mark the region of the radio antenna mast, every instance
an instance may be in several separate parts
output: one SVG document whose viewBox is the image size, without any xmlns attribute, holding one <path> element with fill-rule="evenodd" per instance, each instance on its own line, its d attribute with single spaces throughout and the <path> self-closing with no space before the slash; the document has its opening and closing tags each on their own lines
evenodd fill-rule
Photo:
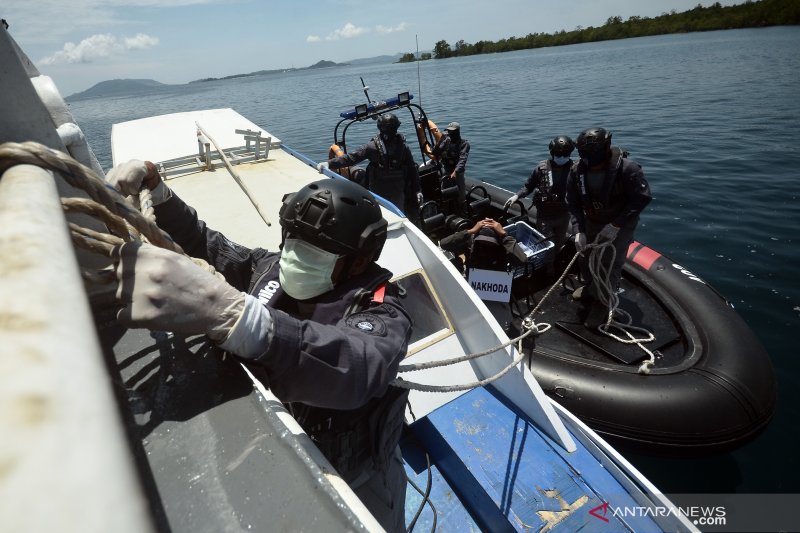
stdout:
<svg viewBox="0 0 800 533">
<path fill-rule="evenodd" d="M 419 104 L 421 108 L 422 106 L 421 83 L 420 70 L 420 58 L 419 54 L 418 35 L 415 34 L 416 46 L 416 55 L 418 75 L 418 84 Z"/>
<path fill-rule="evenodd" d="M 361 78 L 360 76 L 361 84 L 362 82 L 363 91 L 367 99 L 368 103 L 372 103 L 368 93 L 369 88 L 365 83 L 362 76 Z"/>
</svg>

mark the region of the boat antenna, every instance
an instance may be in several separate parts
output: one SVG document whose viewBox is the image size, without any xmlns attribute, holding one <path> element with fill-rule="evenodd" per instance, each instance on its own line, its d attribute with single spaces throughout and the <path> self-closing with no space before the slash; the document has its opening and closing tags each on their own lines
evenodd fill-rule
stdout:
<svg viewBox="0 0 800 533">
<path fill-rule="evenodd" d="M 418 88 L 419 104 L 421 108 L 422 106 L 421 83 L 420 70 L 420 58 L 419 53 L 418 36 L 419 35 L 415 34 L 416 46 L 416 58 L 418 74 Z"/>
<path fill-rule="evenodd" d="M 362 76 L 361 78 L 360 76 L 361 84 L 362 82 L 363 91 L 370 105 L 372 102 L 369 96 L 368 92 L 369 88 L 365 83 Z"/>
</svg>

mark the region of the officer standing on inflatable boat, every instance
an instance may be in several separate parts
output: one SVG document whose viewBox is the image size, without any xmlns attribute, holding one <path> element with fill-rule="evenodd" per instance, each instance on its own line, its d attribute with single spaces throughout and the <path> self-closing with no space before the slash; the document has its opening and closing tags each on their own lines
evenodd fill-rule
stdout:
<svg viewBox="0 0 800 533">
<path fill-rule="evenodd" d="M 283 236 L 282 252 L 245 248 L 206 226 L 195 211 L 167 188 L 151 162 L 129 161 L 109 171 L 108 181 L 123 194 L 136 194 L 143 186 L 151 189 L 159 223 L 190 256 L 207 260 L 225 279 L 214 276 L 184 256 L 146 244 L 125 243 L 113 253 L 117 263 L 119 320 L 125 326 L 186 334 L 205 334 L 225 351 L 235 354 L 256 373 L 285 405 L 350 487 L 387 531 L 404 531 L 405 473 L 398 447 L 408 392 L 388 385 L 395 378 L 411 334 L 411 322 L 400 302 L 389 271 L 375 264 L 385 243 L 388 227 L 375 198 L 360 185 L 341 179 L 322 179 L 284 197 L 279 213 Z"/>
<path fill-rule="evenodd" d="M 552 139 L 549 145 L 550 158 L 540 161 L 520 190 L 506 201 L 505 209 L 509 208 L 513 203 L 533 192 L 533 203 L 536 208 L 536 229 L 554 243 L 554 253 L 550 255 L 550 260 L 546 265 L 548 276 L 554 273 L 553 262 L 556 256 L 566 241 L 570 224 L 570 214 L 565 200 L 568 177 L 574 161 L 570 157 L 576 145 L 570 137 L 562 135 Z"/>
<path fill-rule="evenodd" d="M 584 130 L 577 136 L 576 143 L 580 160 L 573 168 L 568 181 L 566 198 L 570 213 L 574 216 L 578 226 L 575 242 L 578 251 L 585 251 L 587 243 L 611 241 L 616 251 L 614 262 L 610 269 L 610 289 L 619 292 L 622 268 L 641 213 L 651 200 L 649 185 L 640 165 L 627 157 L 619 148 L 611 146 L 612 133 L 603 128 L 595 127 Z M 586 327 L 593 329 L 604 322 L 607 311 L 599 303 L 596 283 L 590 279 L 590 286 L 579 289 L 574 296 L 578 299 L 594 299 L 585 323 Z M 604 254 L 603 258 L 609 258 L 610 254 Z"/>
<path fill-rule="evenodd" d="M 419 217 L 419 206 L 422 200 L 418 167 L 404 138 L 398 131 L 401 122 L 394 113 L 383 113 L 377 120 L 378 135 L 366 144 L 354 151 L 318 164 L 317 169 L 321 174 L 326 167 L 334 170 L 344 167 L 349 167 L 365 160 L 370 160 L 367 168 L 365 186 L 371 191 L 390 201 L 404 212 L 409 219 L 416 223 Z"/>
<path fill-rule="evenodd" d="M 442 137 L 432 150 L 432 154 L 442 162 L 446 180 L 457 185 L 458 189 L 458 196 L 459 210 L 465 210 L 466 198 L 465 171 L 470 149 L 470 142 L 461 137 L 461 131 L 459 122 L 450 122 L 447 127 Z"/>
</svg>

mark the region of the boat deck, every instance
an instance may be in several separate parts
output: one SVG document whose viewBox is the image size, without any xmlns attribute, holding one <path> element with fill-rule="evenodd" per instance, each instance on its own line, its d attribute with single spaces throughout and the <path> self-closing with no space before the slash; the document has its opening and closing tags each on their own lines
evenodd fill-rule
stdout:
<svg viewBox="0 0 800 533">
<path fill-rule="evenodd" d="M 401 443 L 408 477 L 424 492 L 428 484 L 428 464 L 423 450 L 427 450 L 431 465 L 430 472 L 432 480 L 429 499 L 437 511 L 436 531 L 573 531 L 592 532 L 621 531 L 659 531 L 660 527 L 647 516 L 623 516 L 613 510 L 638 507 L 625 488 L 583 447 L 572 453 L 566 452 L 512 409 L 495 390 L 489 387 L 473 390 L 412 424 Z M 406 521 L 409 525 L 422 502 L 422 495 L 409 485 L 406 504 Z M 414 530 L 429 531 L 434 522 L 430 505 L 425 505 Z"/>
</svg>

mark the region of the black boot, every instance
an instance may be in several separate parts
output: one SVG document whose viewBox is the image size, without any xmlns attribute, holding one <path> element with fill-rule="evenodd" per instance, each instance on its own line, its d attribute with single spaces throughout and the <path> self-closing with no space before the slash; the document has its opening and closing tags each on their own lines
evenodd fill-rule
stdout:
<svg viewBox="0 0 800 533">
<path fill-rule="evenodd" d="M 589 308 L 589 312 L 584 322 L 584 326 L 592 331 L 596 331 L 599 326 L 605 323 L 608 317 L 608 308 L 597 300 L 594 300 Z"/>
</svg>

